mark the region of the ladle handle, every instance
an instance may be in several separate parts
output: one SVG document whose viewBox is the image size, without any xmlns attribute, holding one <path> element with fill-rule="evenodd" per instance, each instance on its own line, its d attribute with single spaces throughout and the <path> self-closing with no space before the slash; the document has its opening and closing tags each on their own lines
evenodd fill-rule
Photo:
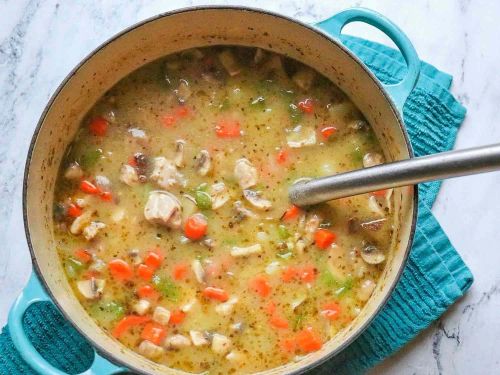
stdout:
<svg viewBox="0 0 500 375">
<path fill-rule="evenodd" d="M 437 180 L 500 170 L 500 144 L 435 154 L 417 158 L 389 163 L 332 176 L 314 179 L 303 183 L 292 185 L 289 190 L 289 196 L 292 203 L 299 206 L 311 205 L 331 200 L 389 188 L 412 185 L 422 182 Z"/>
</svg>

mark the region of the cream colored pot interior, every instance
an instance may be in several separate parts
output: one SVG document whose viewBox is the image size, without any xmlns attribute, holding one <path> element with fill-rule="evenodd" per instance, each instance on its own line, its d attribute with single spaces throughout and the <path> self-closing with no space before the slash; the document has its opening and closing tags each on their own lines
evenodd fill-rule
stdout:
<svg viewBox="0 0 500 375">
<path fill-rule="evenodd" d="M 409 154 L 399 121 L 383 93 L 370 75 L 340 47 L 315 31 L 287 19 L 255 10 L 225 9 L 198 9 L 178 12 L 154 19 L 130 30 L 103 47 L 83 63 L 65 83 L 53 100 L 42 121 L 32 152 L 26 183 L 26 219 L 29 230 L 34 261 L 57 304 L 69 319 L 103 352 L 136 371 L 155 374 L 182 373 L 151 362 L 134 353 L 103 333 L 85 312 L 72 292 L 64 274 L 54 246 L 52 215 L 54 185 L 59 165 L 65 150 L 75 134 L 81 118 L 106 90 L 133 70 L 162 56 L 187 48 L 219 44 L 234 44 L 260 47 L 290 56 L 311 66 L 329 78 L 348 94 L 373 126 L 386 151 L 386 159 L 393 160 L 408 158 Z M 345 332 L 299 363 L 291 364 L 266 372 L 270 374 L 297 371 L 340 349 L 359 332 L 377 311 L 390 293 L 404 263 L 411 234 L 414 207 L 413 187 L 396 190 L 397 227 L 394 248 L 376 292 L 362 312 Z"/>
</svg>

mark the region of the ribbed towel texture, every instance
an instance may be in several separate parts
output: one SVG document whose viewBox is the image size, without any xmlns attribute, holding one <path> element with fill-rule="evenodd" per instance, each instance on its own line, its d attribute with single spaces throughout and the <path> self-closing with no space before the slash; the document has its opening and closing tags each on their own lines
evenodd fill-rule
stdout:
<svg viewBox="0 0 500 375">
<path fill-rule="evenodd" d="M 472 275 L 452 245 L 429 209 L 433 204 L 440 186 L 439 182 L 420 184 L 419 189 L 420 196 L 418 222 L 415 239 L 406 268 L 391 298 L 370 326 L 356 341 L 340 354 L 311 372 L 311 374 L 361 374 L 395 352 L 442 315 L 444 311 L 466 292 L 473 280 Z M 448 91 L 452 80 L 451 76 L 426 63 L 422 63 L 422 72 L 418 83 L 404 107 L 404 118 L 416 156 L 445 151 L 452 148 L 458 130 L 465 116 L 465 110 Z M 30 307 L 24 318 L 25 328 L 34 346 L 49 362 L 70 374 L 82 372 L 90 366 L 93 358 L 92 348 L 62 317 L 49 303 L 39 303 Z M 376 43 L 353 37 L 343 37 L 344 42 L 384 83 L 395 83 L 404 76 L 406 69 L 405 63 L 398 51 Z M 0 339 L 0 374 L 30 374 L 34 373 L 19 356 L 13 346 L 8 330 L 4 327 Z"/>
</svg>

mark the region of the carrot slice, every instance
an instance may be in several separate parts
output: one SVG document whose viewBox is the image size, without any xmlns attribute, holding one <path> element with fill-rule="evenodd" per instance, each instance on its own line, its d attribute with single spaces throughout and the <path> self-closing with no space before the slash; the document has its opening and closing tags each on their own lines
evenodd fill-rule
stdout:
<svg viewBox="0 0 500 375">
<path fill-rule="evenodd" d="M 382 189 L 384 190 L 380 190 L 372 192 L 369 194 L 379 197 L 385 197 L 387 193 L 387 189 Z"/>
<path fill-rule="evenodd" d="M 321 312 L 320 310 L 320 314 L 329 320 L 336 320 L 340 317 L 341 309 L 341 308 L 339 304 L 334 302 L 331 302 L 324 305 L 323 306 Z"/>
<path fill-rule="evenodd" d="M 308 98 L 298 103 L 298 107 L 302 112 L 307 113 L 312 113 L 314 110 L 314 104 L 312 99 Z"/>
<path fill-rule="evenodd" d="M 281 279 L 285 282 L 290 282 L 294 280 L 298 275 L 298 270 L 296 267 L 288 266 L 282 272 Z"/>
<path fill-rule="evenodd" d="M 159 251 L 149 251 L 144 260 L 144 264 L 151 268 L 151 269 L 156 270 L 161 264 L 163 260 L 163 257 Z"/>
<path fill-rule="evenodd" d="M 88 194 L 99 194 L 100 192 L 99 188 L 89 181 L 85 180 L 83 180 L 80 184 L 80 189 L 84 192 Z"/>
<path fill-rule="evenodd" d="M 140 287 L 139 287 L 137 291 L 137 295 L 141 298 L 156 299 L 159 295 L 159 293 L 150 285 L 144 285 Z"/>
<path fill-rule="evenodd" d="M 160 345 L 167 333 L 165 328 L 160 325 L 156 323 L 147 323 L 144 327 L 141 334 L 141 338 L 144 340 L 147 340 L 151 342 L 156 345 Z"/>
<path fill-rule="evenodd" d="M 226 302 L 229 298 L 229 297 L 226 291 L 220 288 L 210 287 L 208 287 L 203 290 L 202 294 L 207 298 L 217 300 L 222 302 Z"/>
<path fill-rule="evenodd" d="M 280 347 L 284 352 L 291 353 L 295 352 L 297 345 L 294 339 L 285 339 L 284 340 L 280 342 Z"/>
<path fill-rule="evenodd" d="M 111 192 L 105 191 L 103 192 L 101 192 L 99 196 L 100 196 L 101 200 L 108 202 L 111 202 L 113 200 L 113 196 Z"/>
<path fill-rule="evenodd" d="M 184 228 L 185 233 L 186 237 L 192 240 L 197 240 L 201 238 L 206 234 L 208 225 L 207 220 L 204 215 L 200 214 L 194 214 L 189 217 L 186 221 Z"/>
<path fill-rule="evenodd" d="M 301 211 L 300 208 L 294 205 L 290 206 L 285 212 L 282 217 L 283 220 L 288 221 L 294 219 L 298 217 Z"/>
<path fill-rule="evenodd" d="M 320 131 L 322 135 L 325 139 L 327 139 L 337 131 L 337 128 L 333 126 L 329 126 L 322 128 Z"/>
<path fill-rule="evenodd" d="M 176 122 L 177 120 L 175 116 L 167 114 L 162 117 L 162 122 L 165 127 L 169 128 L 173 126 Z"/>
<path fill-rule="evenodd" d="M 216 135 L 221 138 L 236 138 L 240 136 L 241 136 L 241 131 L 239 122 L 235 120 L 220 120 L 216 126 L 215 129 Z"/>
<path fill-rule="evenodd" d="M 302 267 L 299 271 L 299 276 L 301 281 L 309 283 L 314 281 L 316 277 L 316 270 L 314 266 L 307 265 L 309 266 L 307 266 Z"/>
<path fill-rule="evenodd" d="M 132 278 L 134 274 L 132 267 L 125 261 L 121 259 L 113 259 L 115 260 L 111 260 L 108 264 L 109 269 L 113 277 L 119 280 L 128 280 Z"/>
<path fill-rule="evenodd" d="M 68 205 L 68 210 L 67 212 L 69 216 L 75 218 L 79 216 L 83 213 L 83 210 L 78 206 L 72 203 Z"/>
<path fill-rule="evenodd" d="M 274 314 L 276 310 L 276 306 L 275 302 L 271 301 L 266 305 L 265 310 L 268 314 L 272 315 Z"/>
<path fill-rule="evenodd" d="M 112 331 L 112 335 L 116 338 L 121 337 L 126 331 L 132 327 L 144 324 L 150 321 L 150 317 L 144 316 L 130 315 L 125 317 L 120 320 Z"/>
<path fill-rule="evenodd" d="M 289 157 L 289 152 L 287 149 L 283 148 L 281 148 L 276 157 L 276 162 L 279 164 L 285 164 L 287 161 Z"/>
<path fill-rule="evenodd" d="M 189 115 L 190 111 L 188 107 L 184 106 L 179 106 L 175 111 L 175 115 L 178 117 L 185 117 Z"/>
<path fill-rule="evenodd" d="M 170 315 L 169 323 L 174 324 L 181 324 L 184 320 L 186 316 L 186 313 L 180 310 L 175 310 L 171 312 L 171 317 Z"/>
<path fill-rule="evenodd" d="M 266 297 L 271 293 L 271 289 L 272 289 L 267 280 L 264 276 L 258 276 L 256 277 L 250 281 L 250 288 L 262 297 Z"/>
<path fill-rule="evenodd" d="M 174 266 L 172 273 L 173 278 L 178 281 L 181 280 L 185 279 L 186 276 L 188 271 L 188 267 L 187 264 L 178 264 Z"/>
<path fill-rule="evenodd" d="M 89 125 L 89 130 L 92 135 L 97 136 L 105 136 L 107 132 L 108 124 L 109 124 L 107 120 L 102 117 L 97 117 L 93 119 Z"/>
<path fill-rule="evenodd" d="M 297 333 L 296 337 L 296 341 L 298 346 L 300 350 L 307 353 L 316 351 L 322 348 L 322 343 L 320 337 L 313 331 L 312 327 L 307 327 Z"/>
<path fill-rule="evenodd" d="M 75 257 L 79 259 L 81 261 L 85 263 L 87 263 L 91 261 L 92 260 L 92 256 L 87 249 L 79 249 L 75 251 Z"/>
<path fill-rule="evenodd" d="M 141 278 L 146 281 L 150 281 L 152 278 L 154 271 L 154 269 L 144 264 L 140 264 L 137 269 L 137 275 Z"/>
<path fill-rule="evenodd" d="M 336 238 L 336 234 L 328 230 L 324 229 L 318 229 L 315 233 L 314 237 L 315 243 L 316 246 L 321 249 L 326 249 L 334 242 Z"/>
<path fill-rule="evenodd" d="M 272 316 L 270 319 L 270 324 L 275 327 L 281 329 L 287 329 L 289 326 L 289 324 L 287 320 L 276 313 L 272 315 Z"/>
</svg>

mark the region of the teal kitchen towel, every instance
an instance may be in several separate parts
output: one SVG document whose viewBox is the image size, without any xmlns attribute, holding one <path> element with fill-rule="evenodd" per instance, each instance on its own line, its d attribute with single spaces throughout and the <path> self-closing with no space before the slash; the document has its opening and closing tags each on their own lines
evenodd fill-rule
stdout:
<svg viewBox="0 0 500 375">
<path fill-rule="evenodd" d="M 395 352 L 442 315 L 470 286 L 473 280 L 472 275 L 430 211 L 440 186 L 439 182 L 419 185 L 420 198 L 417 231 L 407 265 L 391 298 L 366 331 L 343 352 L 311 372 L 315 374 L 354 374 L 363 373 Z M 453 77 L 426 63 L 422 63 L 422 73 L 418 83 L 404 107 L 404 118 L 416 156 L 449 150 L 453 146 L 457 132 L 465 116 L 465 110 L 448 91 Z M 70 374 L 82 372 L 89 367 L 93 359 L 93 352 L 90 346 L 49 303 L 39 303 L 30 307 L 24 318 L 25 328 L 34 346 L 49 362 Z M 379 44 L 353 37 L 344 37 L 344 42 L 383 82 L 394 83 L 404 75 L 406 67 L 399 52 Z M 4 327 L 0 339 L 0 374 L 33 374 L 32 370 L 23 361 L 14 348 L 7 329 Z"/>
</svg>

